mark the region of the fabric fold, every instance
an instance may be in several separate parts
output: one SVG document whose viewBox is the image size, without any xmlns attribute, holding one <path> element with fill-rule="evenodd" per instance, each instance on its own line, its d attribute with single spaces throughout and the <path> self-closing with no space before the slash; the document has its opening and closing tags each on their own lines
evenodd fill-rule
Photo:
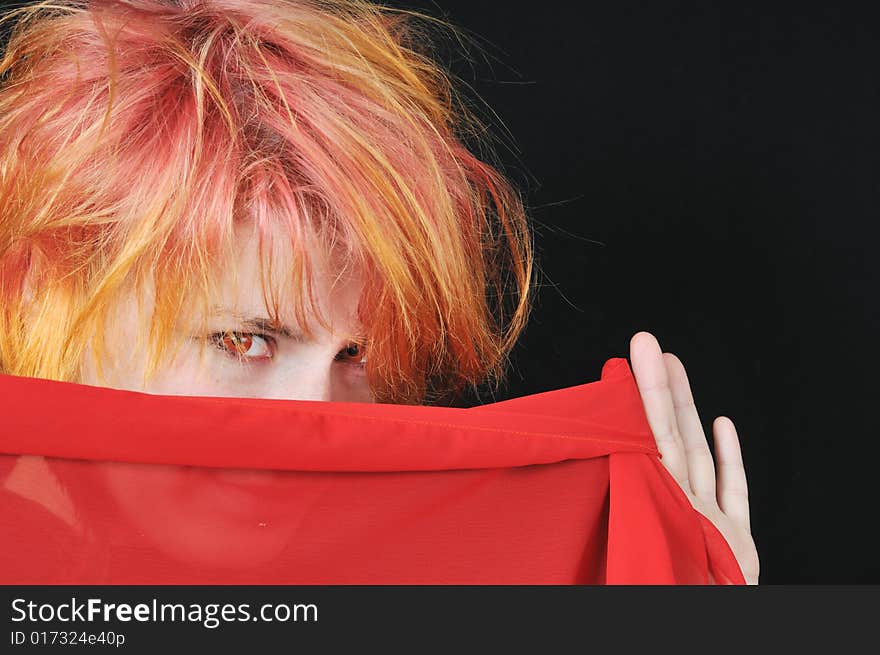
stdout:
<svg viewBox="0 0 880 655">
<path fill-rule="evenodd" d="M 7 403 L 0 439 L 0 527 L 5 535 L 0 583 L 174 584 L 250 583 L 324 584 L 702 584 L 711 580 L 741 584 L 745 581 L 727 544 L 712 523 L 697 513 L 662 465 L 626 358 L 608 359 L 599 381 L 466 409 L 399 405 L 158 395 L 0 374 L 0 390 Z"/>
</svg>

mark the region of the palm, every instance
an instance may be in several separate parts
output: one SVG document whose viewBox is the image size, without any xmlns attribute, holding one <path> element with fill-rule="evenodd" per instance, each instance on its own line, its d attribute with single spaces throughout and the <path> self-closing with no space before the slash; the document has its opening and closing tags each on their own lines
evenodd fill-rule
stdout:
<svg viewBox="0 0 880 655">
<path fill-rule="evenodd" d="M 726 417 L 717 417 L 713 423 L 715 451 L 718 459 L 717 472 L 696 407 L 684 367 L 676 355 L 662 352 L 656 338 L 648 332 L 640 332 L 631 337 L 630 356 L 634 376 L 641 395 L 647 418 L 662 457 L 662 462 L 684 491 L 696 510 L 710 520 L 726 539 L 736 557 L 747 583 L 757 585 L 759 570 L 758 555 L 751 533 L 746 479 L 738 437 L 732 421 Z"/>
</svg>

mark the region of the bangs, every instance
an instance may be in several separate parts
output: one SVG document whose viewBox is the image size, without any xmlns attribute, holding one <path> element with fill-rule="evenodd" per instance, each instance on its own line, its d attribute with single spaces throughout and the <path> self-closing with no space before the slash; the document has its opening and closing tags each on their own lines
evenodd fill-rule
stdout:
<svg viewBox="0 0 880 655">
<path fill-rule="evenodd" d="M 486 132 L 458 97 L 445 71 L 414 45 L 424 42 L 431 18 L 358 1 L 221 0 L 93 0 L 87 4 L 61 1 L 15 9 L 3 18 L 19 17 L 0 66 L 0 269 L 4 307 L 0 332 L 0 366 L 13 374 L 76 380 L 84 351 L 93 342 L 100 357 L 105 324 L 124 289 L 155 289 L 155 310 L 149 321 L 150 378 L 173 349 L 174 327 L 183 315 L 207 315 L 218 294 L 218 274 L 235 276 L 234 255 L 242 230 L 254 230 L 259 239 L 264 301 L 275 318 L 287 303 L 306 332 L 313 317 L 326 328 L 311 284 L 318 266 L 327 265 L 338 278 L 356 275 L 363 283 L 357 318 L 368 334 L 367 376 L 379 402 L 435 403 L 485 381 L 500 382 L 508 353 L 524 327 L 531 305 L 534 272 L 531 233 L 520 196 L 497 170 L 473 156 L 456 135 Z M 39 290 L 32 303 L 24 301 L 29 283 Z"/>
</svg>

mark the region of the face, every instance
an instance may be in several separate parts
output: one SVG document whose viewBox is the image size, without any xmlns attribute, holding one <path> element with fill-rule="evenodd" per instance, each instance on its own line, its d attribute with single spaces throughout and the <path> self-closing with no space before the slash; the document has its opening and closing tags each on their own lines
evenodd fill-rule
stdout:
<svg viewBox="0 0 880 655">
<path fill-rule="evenodd" d="M 293 308 L 281 303 L 280 324 L 271 324 L 262 293 L 258 239 L 252 230 L 240 228 L 235 265 L 239 272 L 236 281 L 221 272 L 221 296 L 210 315 L 207 333 L 197 333 L 194 316 L 182 316 L 175 330 L 177 352 L 145 386 L 142 378 L 147 362 L 146 349 L 135 346 L 144 323 L 138 323 L 136 298 L 132 295 L 120 304 L 108 327 L 106 356 L 102 363 L 105 380 L 100 382 L 88 351 L 84 361 L 82 383 L 158 394 L 239 397 L 355 402 L 374 402 L 363 367 L 366 355 L 363 347 L 344 339 L 345 332 L 356 333 L 356 311 L 360 288 L 357 277 L 337 280 L 330 266 L 317 267 L 314 275 L 316 299 L 324 316 L 330 319 L 331 331 L 312 321 L 313 338 L 307 338 L 293 320 Z M 284 290 L 284 277 L 279 271 L 285 253 L 275 250 L 274 257 L 275 288 Z M 144 306 L 147 315 L 152 312 L 153 302 L 148 293 Z M 200 342 L 206 343 L 204 360 L 200 362 L 199 353 Z"/>
</svg>

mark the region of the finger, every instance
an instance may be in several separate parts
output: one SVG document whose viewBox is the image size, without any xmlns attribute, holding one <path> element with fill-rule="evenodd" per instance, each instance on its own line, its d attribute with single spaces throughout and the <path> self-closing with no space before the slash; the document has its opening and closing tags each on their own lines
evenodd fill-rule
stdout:
<svg viewBox="0 0 880 655">
<path fill-rule="evenodd" d="M 718 460 L 717 471 L 718 482 L 717 487 L 718 502 L 721 509 L 732 520 L 743 526 L 750 532 L 750 522 L 747 483 L 738 436 L 734 424 L 729 418 L 720 416 L 714 420 L 713 427 L 716 456 Z"/>
<path fill-rule="evenodd" d="M 691 489 L 696 496 L 708 502 L 716 503 L 716 486 L 714 462 L 695 403 L 687 374 L 681 360 L 672 353 L 663 353 L 678 426 L 684 449 Z"/>
<path fill-rule="evenodd" d="M 638 332 L 631 338 L 630 347 L 633 373 L 641 396 L 647 419 L 662 457 L 662 462 L 686 492 L 690 492 L 687 467 L 684 450 L 676 421 L 674 408 L 665 365 L 660 347 L 654 336 L 646 332 Z"/>
</svg>

